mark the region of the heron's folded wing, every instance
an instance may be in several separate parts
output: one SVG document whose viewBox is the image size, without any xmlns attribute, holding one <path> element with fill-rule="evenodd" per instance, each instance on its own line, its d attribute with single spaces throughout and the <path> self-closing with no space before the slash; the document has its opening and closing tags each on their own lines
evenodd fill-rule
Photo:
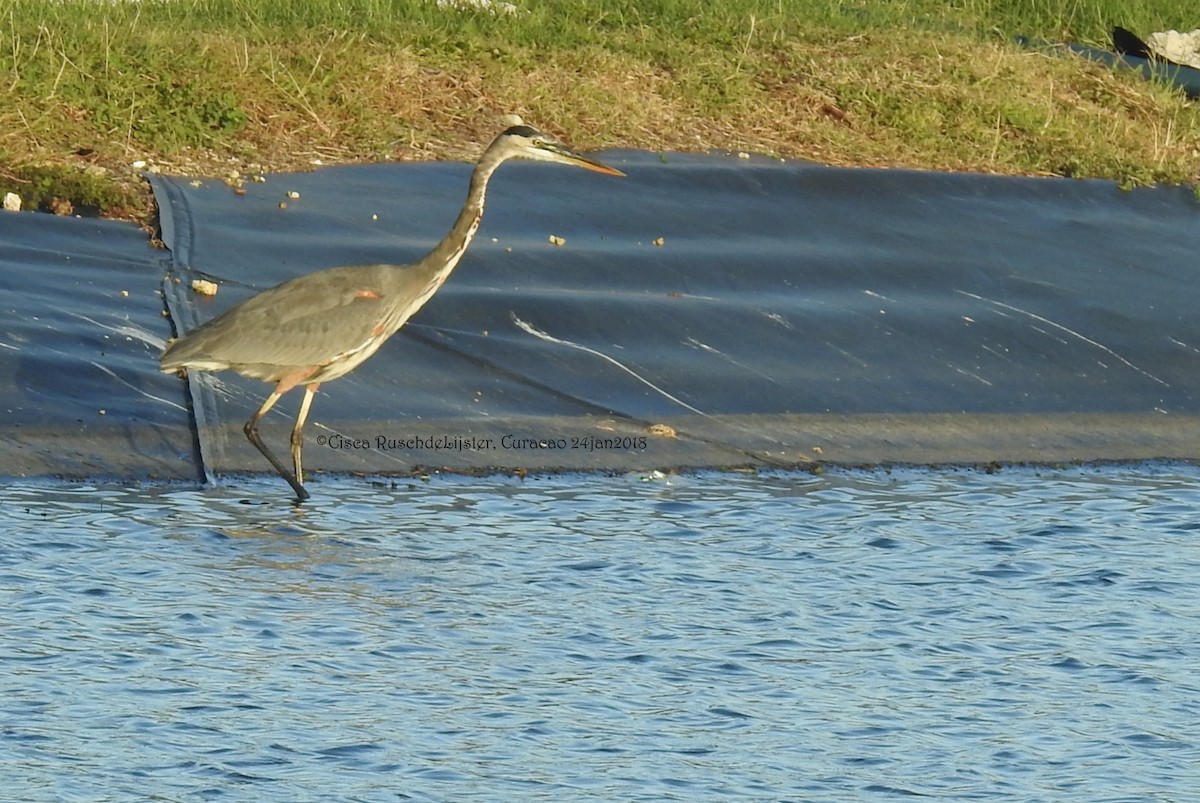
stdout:
<svg viewBox="0 0 1200 803">
<path fill-rule="evenodd" d="M 267 365 L 296 367 L 323 365 L 360 346 L 375 335 L 387 302 L 381 280 L 381 265 L 329 269 L 297 278 L 258 294 L 199 327 L 173 346 L 164 356 L 164 368 L 198 362 L 231 365 Z"/>
</svg>

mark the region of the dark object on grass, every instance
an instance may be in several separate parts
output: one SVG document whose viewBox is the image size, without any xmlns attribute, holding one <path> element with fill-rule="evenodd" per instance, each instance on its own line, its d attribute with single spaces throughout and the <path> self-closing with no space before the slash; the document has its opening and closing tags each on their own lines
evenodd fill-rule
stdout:
<svg viewBox="0 0 1200 803">
<path fill-rule="evenodd" d="M 1120 26 L 1114 26 L 1112 30 L 1112 39 L 1114 51 L 1119 54 L 1152 60 L 1163 60 L 1152 52 L 1146 42 L 1130 31 Z"/>
</svg>

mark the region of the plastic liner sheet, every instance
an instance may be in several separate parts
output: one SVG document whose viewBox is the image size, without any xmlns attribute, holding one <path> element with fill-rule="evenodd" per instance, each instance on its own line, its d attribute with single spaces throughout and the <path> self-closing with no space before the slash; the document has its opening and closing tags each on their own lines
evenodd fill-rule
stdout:
<svg viewBox="0 0 1200 803">
<path fill-rule="evenodd" d="M 833 168 L 759 158 L 611 152 L 600 156 L 629 174 L 624 180 L 551 165 L 508 163 L 494 176 L 479 237 L 448 282 L 393 340 L 351 375 L 321 386 L 307 430 L 306 467 L 320 471 L 406 472 L 418 467 L 461 469 L 612 469 L 701 466 L 1179 459 L 1200 457 L 1200 319 L 1194 290 L 1200 259 L 1200 207 L 1189 191 L 1175 187 L 1122 191 L 1109 182 Z M 426 253 L 448 228 L 465 196 L 470 164 L 372 164 L 269 177 L 235 191 L 218 180 L 152 179 L 174 268 L 165 285 L 171 314 L 181 331 L 286 278 L 333 265 L 413 261 Z M 193 373 L 190 379 L 201 454 L 209 473 L 269 469 L 240 431 L 270 387 L 235 375 Z M 284 455 L 299 392 L 264 421 L 264 436 Z M 193 294 L 190 281 L 203 277 L 221 284 L 215 299 Z"/>
<path fill-rule="evenodd" d="M 103 476 L 129 479 L 198 477 L 186 397 L 178 379 L 158 373 L 155 361 L 172 326 L 164 317 L 159 285 L 167 267 L 165 250 L 151 248 L 146 233 L 135 225 L 25 213 L 0 213 L 0 396 L 0 476 Z"/>
</svg>

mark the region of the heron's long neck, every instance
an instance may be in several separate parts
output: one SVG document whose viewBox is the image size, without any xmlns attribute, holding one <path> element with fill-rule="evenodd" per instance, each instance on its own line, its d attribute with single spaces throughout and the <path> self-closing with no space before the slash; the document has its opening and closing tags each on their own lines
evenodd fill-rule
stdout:
<svg viewBox="0 0 1200 803">
<path fill-rule="evenodd" d="M 489 179 L 504 158 L 496 156 L 491 150 L 483 155 L 473 171 L 466 201 L 450 231 L 432 251 L 417 264 L 429 274 L 430 280 L 440 285 L 456 266 L 464 254 L 475 235 L 482 218 L 486 192 Z"/>
</svg>

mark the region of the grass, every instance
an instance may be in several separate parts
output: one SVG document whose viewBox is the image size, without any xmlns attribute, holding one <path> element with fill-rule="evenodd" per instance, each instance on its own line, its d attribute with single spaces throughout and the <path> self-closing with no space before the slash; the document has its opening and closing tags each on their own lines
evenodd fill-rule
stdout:
<svg viewBox="0 0 1200 803">
<path fill-rule="evenodd" d="M 1114 22 L 1137 32 L 1189 27 L 1192 3 L 1106 0 L 893 0 L 706 0 L 513 0 L 517 14 L 440 9 L 433 0 L 314 0 L 265 4 L 249 0 L 11 0 L 0 13 L 0 77 L 10 92 L 0 111 L 0 192 L 16 191 L 28 205 L 94 207 L 111 216 L 148 219 L 151 205 L 134 162 L 170 172 L 203 175 L 302 168 L 312 164 L 389 159 L 472 158 L 496 131 L 501 114 L 514 112 L 586 149 L 613 146 L 668 150 L 747 150 L 839 164 L 1112 178 L 1126 185 L 1200 181 L 1200 112 L 1175 89 L 1084 61 L 1020 49 L 1013 36 L 1103 44 Z"/>
</svg>

